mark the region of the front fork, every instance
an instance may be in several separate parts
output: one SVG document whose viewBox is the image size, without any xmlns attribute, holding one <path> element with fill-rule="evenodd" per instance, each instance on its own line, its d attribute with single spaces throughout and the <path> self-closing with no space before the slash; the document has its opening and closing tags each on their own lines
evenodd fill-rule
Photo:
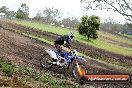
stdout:
<svg viewBox="0 0 132 88">
<path fill-rule="evenodd" d="M 84 68 L 82 68 L 82 66 L 78 64 L 77 59 L 75 62 L 77 67 L 78 75 L 80 76 L 84 76 L 86 73 Z"/>
</svg>

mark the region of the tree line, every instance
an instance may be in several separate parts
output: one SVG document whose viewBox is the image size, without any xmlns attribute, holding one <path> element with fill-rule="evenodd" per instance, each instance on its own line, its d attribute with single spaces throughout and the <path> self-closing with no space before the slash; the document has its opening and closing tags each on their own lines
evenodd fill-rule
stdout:
<svg viewBox="0 0 132 88">
<path fill-rule="evenodd" d="M 32 20 L 40 22 L 47 24 L 58 26 L 61 26 L 67 28 L 74 28 L 72 29 L 77 28 L 78 24 L 80 23 L 78 19 L 74 17 L 62 18 L 64 19 L 60 20 L 61 16 L 61 14 L 59 10 L 58 9 L 50 8 L 46 8 L 42 11 L 38 11 L 35 17 L 32 18 Z"/>
<path fill-rule="evenodd" d="M 70 17 L 64 18 L 61 20 L 60 21 L 61 16 L 61 12 L 57 9 L 53 8 L 49 8 L 47 7 L 43 10 L 42 11 L 38 11 L 36 15 L 32 18 L 29 18 L 29 7 L 24 3 L 22 3 L 18 10 L 16 11 L 18 12 L 10 11 L 8 10 L 10 9 L 5 6 L 2 6 L 0 9 L 0 13 L 4 13 L 4 18 L 13 19 L 18 18 L 16 19 L 29 20 L 40 22 L 51 25 L 60 26 L 68 28 L 73 28 L 73 29 L 77 28 L 77 27 L 79 24 L 80 23 L 78 19 L 74 17 Z"/>
<path fill-rule="evenodd" d="M 19 19 L 35 21 L 51 25 L 59 26 L 67 28 L 78 29 L 79 33 L 83 35 L 88 37 L 88 41 L 90 37 L 91 38 L 95 39 L 99 37 L 97 35 L 97 30 L 101 30 L 113 33 L 115 33 L 115 34 L 120 32 L 122 33 L 131 32 L 132 30 L 131 26 L 132 24 L 130 22 L 125 24 L 125 25 L 115 23 L 113 20 L 108 18 L 104 23 L 100 23 L 100 18 L 97 16 L 93 15 L 89 17 L 90 16 L 86 16 L 88 15 L 82 17 L 80 22 L 77 18 L 73 17 L 70 17 L 64 18 L 61 20 L 60 21 L 61 16 L 61 12 L 57 9 L 53 8 L 49 8 L 47 7 L 43 10 L 38 11 L 36 15 L 32 18 L 29 18 L 29 7 L 24 3 L 23 2 L 19 8 L 18 8 L 17 12 L 11 11 L 8 10 L 10 9 L 5 6 L 2 6 L 0 9 L 0 13 L 4 13 L 4 17 L 10 19 Z M 97 3 L 96 3 L 96 10 L 97 8 L 101 9 L 104 9 L 102 5 L 104 5 L 100 2 L 105 2 L 105 0 L 98 0 L 93 2 L 99 2 Z M 92 4 L 88 4 L 86 7 L 87 11 L 89 9 L 95 9 L 95 8 L 92 7 Z M 88 1 L 86 0 L 80 0 L 83 2 Z M 129 22 L 131 18 L 130 17 L 125 15 L 125 16 L 130 18 L 129 20 Z M 128 5 L 130 4 L 124 3 L 124 5 Z M 111 3 L 105 3 L 105 5 L 108 4 L 108 5 Z M 100 8 L 100 3 L 102 4 L 101 6 Z M 120 8 L 121 9 L 124 7 Z M 129 13 L 124 13 L 127 14 Z M 128 31 L 123 31 L 126 30 Z M 115 1 L 114 3 L 116 3 Z M 108 7 L 107 9 L 109 9 Z M 124 15 L 123 13 L 122 15 Z M 128 9 L 129 11 L 129 8 Z M 131 12 L 131 9 L 130 10 Z"/>
</svg>

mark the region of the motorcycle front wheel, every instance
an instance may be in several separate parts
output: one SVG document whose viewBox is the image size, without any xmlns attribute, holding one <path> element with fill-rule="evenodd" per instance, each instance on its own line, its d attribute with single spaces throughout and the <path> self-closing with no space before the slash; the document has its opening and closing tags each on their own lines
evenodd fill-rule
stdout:
<svg viewBox="0 0 132 88">
<path fill-rule="evenodd" d="M 80 76 L 77 66 L 77 64 L 75 64 L 72 69 L 72 73 L 74 78 L 79 78 Z M 86 71 L 84 72 L 87 73 L 87 70 L 85 65 L 80 63 L 79 62 L 79 66 Z"/>
<path fill-rule="evenodd" d="M 52 63 L 51 63 L 53 60 L 50 56 L 49 54 L 46 54 L 42 55 L 40 60 L 40 64 L 43 68 L 48 69 L 52 67 Z"/>
</svg>

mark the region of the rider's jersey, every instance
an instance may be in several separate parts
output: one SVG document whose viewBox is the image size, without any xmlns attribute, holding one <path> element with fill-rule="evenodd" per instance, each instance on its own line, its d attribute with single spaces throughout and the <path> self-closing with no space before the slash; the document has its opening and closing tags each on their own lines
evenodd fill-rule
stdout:
<svg viewBox="0 0 132 88">
<path fill-rule="evenodd" d="M 70 39 L 68 35 L 65 35 L 59 38 L 55 41 L 55 44 L 64 45 L 62 44 L 67 44 L 68 47 L 72 47 L 71 46 L 69 42 Z"/>
</svg>

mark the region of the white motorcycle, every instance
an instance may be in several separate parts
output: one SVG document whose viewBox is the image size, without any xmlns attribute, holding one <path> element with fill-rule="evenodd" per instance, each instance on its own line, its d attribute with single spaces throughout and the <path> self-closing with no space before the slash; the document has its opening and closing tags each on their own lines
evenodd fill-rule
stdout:
<svg viewBox="0 0 132 88">
<path fill-rule="evenodd" d="M 87 67 L 83 64 L 78 62 L 78 60 L 81 60 L 86 61 L 85 58 L 84 58 L 80 56 L 79 57 L 76 50 L 72 50 L 71 52 L 67 53 L 63 53 L 62 56 L 58 55 L 56 51 L 51 49 L 48 49 L 44 51 L 47 51 L 45 52 L 47 53 L 42 55 L 40 60 L 40 64 L 43 68 L 48 69 L 52 67 L 54 65 L 56 65 L 60 67 L 61 68 L 68 69 L 71 63 L 72 65 L 73 64 L 73 65 L 72 69 L 72 73 L 75 78 L 78 78 L 79 74 L 79 71 L 78 66 L 82 66 L 80 67 L 86 70 L 85 71 L 87 71 L 86 68 Z M 75 62 L 75 63 L 74 65 L 73 62 L 74 60 Z"/>
</svg>

